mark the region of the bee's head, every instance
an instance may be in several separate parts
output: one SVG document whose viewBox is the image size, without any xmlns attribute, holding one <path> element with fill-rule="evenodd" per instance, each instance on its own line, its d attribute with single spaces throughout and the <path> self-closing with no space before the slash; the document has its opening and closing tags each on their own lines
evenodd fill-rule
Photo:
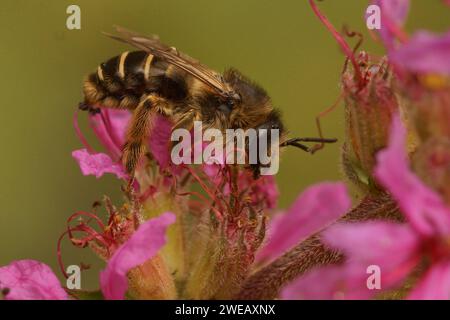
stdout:
<svg viewBox="0 0 450 320">
<path fill-rule="evenodd" d="M 268 129 L 266 130 L 276 129 L 280 131 L 280 136 L 283 132 L 284 134 L 285 129 L 283 124 L 281 118 L 280 112 L 276 109 L 274 109 L 265 117 L 264 121 L 256 126 L 256 129 Z"/>
<path fill-rule="evenodd" d="M 277 109 L 273 109 L 266 117 L 264 121 L 258 125 L 257 125 L 255 129 L 258 130 L 258 136 L 261 138 L 267 135 L 267 140 L 270 144 L 275 143 L 272 136 L 273 130 L 278 130 L 278 143 L 284 140 L 286 136 L 286 130 L 281 119 L 280 113 Z"/>
<path fill-rule="evenodd" d="M 252 128 L 256 128 L 260 126 L 272 125 L 280 127 L 281 121 L 278 113 L 274 112 L 270 98 L 265 90 L 244 76 L 238 71 L 234 69 L 229 69 L 224 74 L 224 79 L 231 87 L 237 95 L 239 99 L 232 99 L 230 117 L 231 126 L 234 128 L 240 128 L 245 129 Z M 271 129 L 269 127 L 265 129 Z"/>
</svg>

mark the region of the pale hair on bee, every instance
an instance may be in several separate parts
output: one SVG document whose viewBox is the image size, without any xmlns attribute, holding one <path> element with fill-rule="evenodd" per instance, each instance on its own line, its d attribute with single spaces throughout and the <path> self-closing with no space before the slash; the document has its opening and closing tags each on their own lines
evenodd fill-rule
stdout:
<svg viewBox="0 0 450 320">
<path fill-rule="evenodd" d="M 289 139 L 278 109 L 274 108 L 266 91 L 235 69 L 229 69 L 221 74 L 201 64 L 196 60 L 170 46 L 163 44 L 157 36 L 143 36 L 125 29 L 117 27 L 118 35 L 108 35 L 113 38 L 136 47 L 138 51 L 127 51 L 106 61 L 98 66 L 96 71 L 88 76 L 83 85 L 84 100 L 80 105 L 81 109 L 96 113 L 101 108 L 126 109 L 132 111 L 133 115 L 127 131 L 126 142 L 123 148 L 122 162 L 132 178 L 137 164 L 145 150 L 145 142 L 152 131 L 154 115 L 159 114 L 169 118 L 174 124 L 173 129 L 182 128 L 191 130 L 195 121 L 201 121 L 204 129 L 215 128 L 223 132 L 227 129 L 275 129 L 279 130 L 279 147 L 294 146 L 308 152 L 315 151 L 301 142 L 332 143 L 337 139 L 311 138 L 295 138 Z M 259 177 L 261 163 L 246 165 L 253 171 L 255 179 Z"/>
</svg>

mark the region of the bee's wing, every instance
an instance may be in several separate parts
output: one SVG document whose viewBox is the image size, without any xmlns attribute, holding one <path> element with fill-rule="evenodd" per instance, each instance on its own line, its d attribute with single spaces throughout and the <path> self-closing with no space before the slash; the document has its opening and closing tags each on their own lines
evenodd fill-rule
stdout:
<svg viewBox="0 0 450 320">
<path fill-rule="evenodd" d="M 230 97 L 234 93 L 223 80 L 220 74 L 203 65 L 197 60 L 183 53 L 179 52 L 176 48 L 167 46 L 161 42 L 158 37 L 154 35 L 148 36 L 143 36 L 121 27 L 115 27 L 120 35 L 105 34 L 112 38 L 132 45 L 142 50 L 149 52 L 155 56 L 160 58 L 182 69 L 203 82 L 217 90 L 219 94 L 225 97 Z"/>
</svg>

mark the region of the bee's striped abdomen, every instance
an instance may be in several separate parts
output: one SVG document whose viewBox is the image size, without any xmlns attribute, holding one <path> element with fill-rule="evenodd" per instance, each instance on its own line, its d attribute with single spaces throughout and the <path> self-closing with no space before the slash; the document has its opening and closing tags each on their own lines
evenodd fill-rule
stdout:
<svg viewBox="0 0 450 320">
<path fill-rule="evenodd" d="M 130 76 L 135 76 L 142 75 L 144 80 L 144 70 L 146 62 L 152 60 L 153 55 L 143 51 L 135 51 L 133 52 L 124 52 L 120 55 L 112 58 L 98 67 L 102 70 L 104 74 L 109 77 L 115 77 L 125 83 L 126 78 Z"/>
<path fill-rule="evenodd" d="M 113 108 L 135 109 L 140 100 L 141 96 L 145 93 L 147 80 L 144 72 L 150 73 L 151 65 L 145 65 L 149 60 L 151 64 L 153 56 L 149 53 L 142 51 L 135 51 L 133 52 L 125 52 L 108 60 L 97 67 L 97 71 L 89 76 L 84 85 L 85 103 L 89 105 L 100 105 Z"/>
<path fill-rule="evenodd" d="M 177 68 L 145 51 L 135 51 L 133 52 L 125 52 L 112 58 L 98 66 L 97 71 L 89 76 L 84 86 L 85 99 L 85 103 L 89 105 L 101 105 L 107 107 L 114 108 L 135 109 L 143 95 L 156 92 L 161 96 L 169 100 L 180 101 L 186 98 L 189 94 L 187 86 L 187 74 L 183 71 Z"/>
<path fill-rule="evenodd" d="M 148 57 L 152 57 L 152 55 L 142 51 L 136 51 L 134 52 L 125 52 L 118 56 L 112 58 L 98 67 L 97 76 L 99 82 L 103 84 L 109 92 L 114 94 L 118 92 L 122 94 L 126 91 L 129 93 L 141 94 L 145 86 L 144 65 Z"/>
</svg>

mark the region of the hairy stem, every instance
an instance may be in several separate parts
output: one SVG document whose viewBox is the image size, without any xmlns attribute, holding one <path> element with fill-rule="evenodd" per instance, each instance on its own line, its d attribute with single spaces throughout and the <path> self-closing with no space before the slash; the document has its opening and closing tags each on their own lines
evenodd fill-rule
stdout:
<svg viewBox="0 0 450 320">
<path fill-rule="evenodd" d="M 239 299 L 254 300 L 273 299 L 277 297 L 281 288 L 286 284 L 309 270 L 314 266 L 333 263 L 337 263 L 342 259 L 342 255 L 338 252 L 325 247 L 321 242 L 318 233 L 310 237 L 268 265 L 260 269 L 248 277 L 239 293 L 235 298 Z M 385 194 L 375 196 L 367 196 L 354 208 L 338 221 L 360 221 L 376 219 L 387 219 L 401 221 L 402 217 L 399 213 L 396 204 L 389 195 Z"/>
</svg>

